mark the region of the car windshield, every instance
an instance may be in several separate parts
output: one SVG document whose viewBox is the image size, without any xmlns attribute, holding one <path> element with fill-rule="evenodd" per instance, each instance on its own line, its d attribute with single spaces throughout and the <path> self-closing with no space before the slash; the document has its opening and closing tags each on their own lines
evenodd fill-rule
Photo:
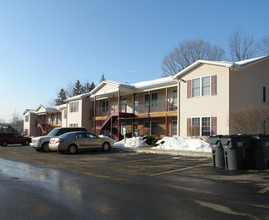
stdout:
<svg viewBox="0 0 269 220">
<path fill-rule="evenodd" d="M 57 132 L 58 133 L 60 129 L 54 129 L 47 135 L 50 136 L 57 136 Z"/>
</svg>

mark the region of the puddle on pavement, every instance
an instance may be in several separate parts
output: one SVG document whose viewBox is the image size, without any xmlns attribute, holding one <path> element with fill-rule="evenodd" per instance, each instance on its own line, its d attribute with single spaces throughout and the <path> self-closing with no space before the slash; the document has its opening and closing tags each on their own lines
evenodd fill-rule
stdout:
<svg viewBox="0 0 269 220">
<path fill-rule="evenodd" d="M 33 184 L 36 184 L 43 187 L 47 187 L 49 190 L 60 191 L 64 190 L 70 192 L 79 198 L 81 195 L 81 191 L 71 179 L 69 175 L 63 175 L 63 173 L 55 169 L 44 168 L 36 167 L 26 163 L 13 161 L 5 159 L 0 158 L 0 175 L 4 177 L 9 178 L 14 181 L 22 181 Z"/>
</svg>

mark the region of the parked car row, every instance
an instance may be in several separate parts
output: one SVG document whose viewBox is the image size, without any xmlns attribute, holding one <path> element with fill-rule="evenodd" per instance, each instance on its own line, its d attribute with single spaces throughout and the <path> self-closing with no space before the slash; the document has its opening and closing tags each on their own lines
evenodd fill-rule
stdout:
<svg viewBox="0 0 269 220">
<path fill-rule="evenodd" d="M 37 151 L 41 151 L 45 152 L 52 151 L 57 151 L 62 153 L 66 152 L 72 154 L 74 154 L 81 150 L 96 148 L 102 148 L 105 152 L 111 148 L 112 144 L 111 140 L 106 138 L 101 138 L 94 134 L 89 132 L 83 127 L 62 127 L 60 128 L 56 128 L 51 131 L 47 136 L 34 137 L 29 145 Z"/>
<path fill-rule="evenodd" d="M 51 131 L 48 135 L 44 136 L 35 137 L 33 138 L 25 137 L 17 133 L 0 133 L 0 145 L 5 146 L 9 144 L 16 144 L 29 145 L 37 151 L 49 152 L 50 151 L 57 151 L 62 153 L 66 152 L 70 154 L 74 154 L 81 150 L 85 150 L 95 148 L 100 148 L 107 152 L 111 148 L 112 144 L 111 140 L 107 138 L 102 138 L 92 133 L 88 132 L 85 128 L 81 127 L 59 127 L 61 128 L 56 128 Z"/>
</svg>

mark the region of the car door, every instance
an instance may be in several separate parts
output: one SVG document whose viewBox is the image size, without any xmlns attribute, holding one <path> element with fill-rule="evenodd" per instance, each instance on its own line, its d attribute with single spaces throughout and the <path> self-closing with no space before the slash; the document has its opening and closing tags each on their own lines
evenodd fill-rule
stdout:
<svg viewBox="0 0 269 220">
<path fill-rule="evenodd" d="M 19 134 L 15 133 L 13 139 L 13 143 L 20 144 L 18 143 L 23 143 L 25 138 Z"/>
<path fill-rule="evenodd" d="M 75 143 L 79 149 L 83 149 L 88 147 L 88 140 L 85 134 L 86 133 L 79 133 L 75 135 Z"/>
<path fill-rule="evenodd" d="M 94 134 L 90 133 L 86 133 L 86 138 L 87 136 L 89 148 L 96 148 L 101 147 L 100 139 L 97 138 L 99 137 Z"/>
</svg>

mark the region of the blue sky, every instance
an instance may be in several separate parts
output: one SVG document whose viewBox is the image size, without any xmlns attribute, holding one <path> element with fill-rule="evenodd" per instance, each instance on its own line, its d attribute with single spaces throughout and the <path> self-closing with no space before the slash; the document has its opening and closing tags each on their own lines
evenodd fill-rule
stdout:
<svg viewBox="0 0 269 220">
<path fill-rule="evenodd" d="M 21 114 L 27 108 L 35 109 L 41 104 L 48 104 L 57 97 L 57 90 L 79 80 L 84 83 L 88 81 L 98 84 L 103 73 L 108 80 L 132 83 L 162 77 L 161 64 L 163 57 L 169 53 L 180 41 L 199 38 L 224 48 L 228 57 L 227 39 L 233 31 L 239 30 L 253 36 L 257 41 L 269 34 L 269 0 L 254 1 L 242 0 L 233 0 L 229 1 L 211 0 L 187 1 L 175 0 L 22 0 L 0 0 L 0 119 L 9 120 L 12 114 L 16 111 Z"/>
</svg>

